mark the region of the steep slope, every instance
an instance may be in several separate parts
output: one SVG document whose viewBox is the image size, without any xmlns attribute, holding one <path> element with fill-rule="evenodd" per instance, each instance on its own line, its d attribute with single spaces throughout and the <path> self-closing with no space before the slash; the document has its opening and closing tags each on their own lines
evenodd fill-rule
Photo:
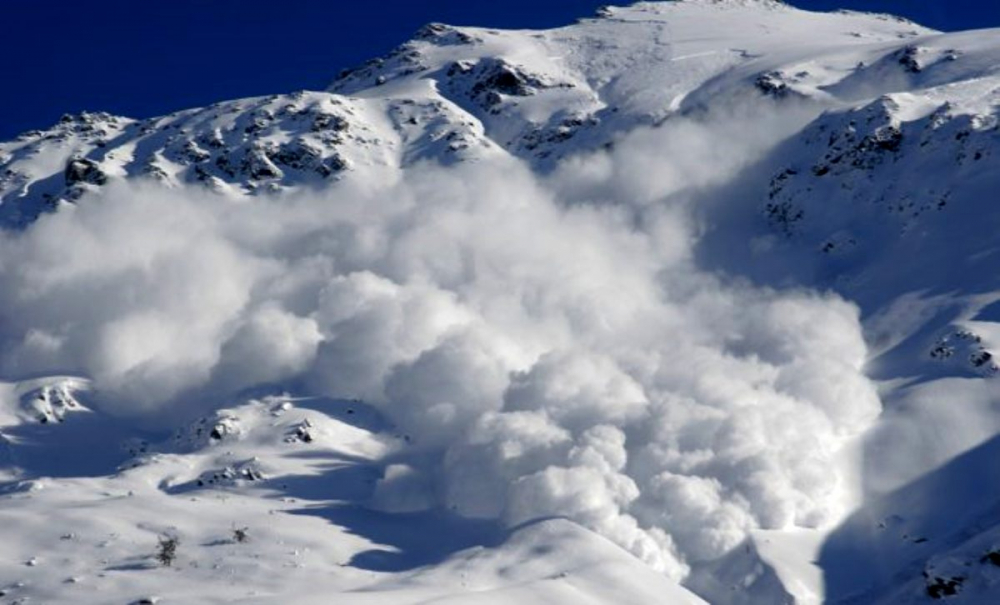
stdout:
<svg viewBox="0 0 1000 605">
<path fill-rule="evenodd" d="M 755 166 L 740 185 L 761 191 L 759 207 L 728 214 L 705 243 L 705 255 L 729 270 L 772 284 L 793 282 L 832 287 L 861 305 L 871 357 L 866 372 L 882 383 L 883 416 L 860 447 L 869 502 L 832 537 L 819 560 L 825 571 L 828 598 L 836 602 L 923 602 L 942 598 L 971 603 L 988 602 L 996 574 L 991 571 L 989 555 L 994 548 L 996 496 L 988 487 L 997 467 L 988 453 L 998 429 L 995 350 L 997 285 L 990 268 L 995 250 L 997 170 L 1000 64 L 995 30 L 924 37 L 858 69 L 858 73 L 828 89 L 852 103 L 826 111 Z"/>
<path fill-rule="evenodd" d="M 9 226 L 28 224 L 40 213 L 116 179 L 151 178 L 172 186 L 195 184 L 236 196 L 314 186 L 355 170 L 363 180 L 368 166 L 406 167 L 422 160 L 458 161 L 506 151 L 540 166 L 550 166 L 561 157 L 607 145 L 632 127 L 656 124 L 675 112 L 721 103 L 716 97 L 754 94 L 754 86 L 769 94 L 787 94 L 779 78 L 793 77 L 795 93 L 827 97 L 823 89 L 851 78 L 858 61 L 873 62 L 905 46 L 905 41 L 934 33 L 916 25 L 888 17 L 852 14 L 822 15 L 800 11 L 775 2 L 688 2 L 640 3 L 628 8 L 609 8 L 598 17 L 568 27 L 544 32 L 491 30 L 430 25 L 390 54 L 340 76 L 326 93 L 307 92 L 236 101 L 140 121 L 97 113 L 68 116 L 50 130 L 29 132 L 0 147 L 0 221 Z M 869 80 L 845 87 L 847 97 Z"/>
<path fill-rule="evenodd" d="M 346 603 L 760 603 L 985 601 L 994 581 L 997 494 L 974 486 L 996 472 L 991 439 L 1000 430 L 996 304 L 1000 289 L 991 275 L 1000 169 L 1000 39 L 995 29 L 947 35 L 883 14 L 805 12 L 773 0 L 679 0 L 603 8 L 597 16 L 553 31 L 507 31 L 431 24 L 390 54 L 337 76 L 328 90 L 232 101 L 143 121 L 89 112 L 0 145 L 1 303 L 0 507 L 13 519 L 1 561 L 5 598 L 94 603 L 111 593 L 120 601 L 321 602 L 332 592 Z M 156 565 L 157 538 L 180 538 L 173 568 Z M 26 377 L 71 369 L 88 379 Z"/>
</svg>

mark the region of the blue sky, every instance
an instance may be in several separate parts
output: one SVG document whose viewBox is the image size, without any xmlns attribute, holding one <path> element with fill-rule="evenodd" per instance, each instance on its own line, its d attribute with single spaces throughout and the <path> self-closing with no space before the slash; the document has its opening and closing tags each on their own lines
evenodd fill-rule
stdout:
<svg viewBox="0 0 1000 605">
<path fill-rule="evenodd" d="M 0 10 L 0 29 L 6 53 L 0 68 L 0 139 L 7 139 L 27 129 L 50 126 L 62 113 L 96 109 L 141 118 L 230 98 L 324 87 L 339 70 L 383 53 L 409 37 L 420 25 L 432 21 L 500 27 L 552 27 L 570 22 L 576 17 L 590 15 L 607 0 L 312 0 L 92 0 L 81 2 L 59 0 L 3 0 Z M 1000 26 L 1000 3 L 995 0 L 791 0 L 798 7 L 820 10 L 847 8 L 902 14 L 933 27 L 949 30 Z"/>
</svg>

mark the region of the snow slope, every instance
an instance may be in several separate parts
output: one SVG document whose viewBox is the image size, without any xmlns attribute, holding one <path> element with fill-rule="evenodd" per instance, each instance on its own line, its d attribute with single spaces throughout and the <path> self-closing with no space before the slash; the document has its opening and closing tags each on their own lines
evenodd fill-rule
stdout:
<svg viewBox="0 0 1000 605">
<path fill-rule="evenodd" d="M 109 180 L 147 177 L 175 186 L 198 184 L 235 196 L 311 186 L 356 170 L 363 179 L 366 166 L 404 167 L 425 159 L 448 162 L 507 152 L 544 167 L 566 155 L 603 146 L 634 126 L 657 123 L 678 110 L 700 107 L 718 95 L 752 94 L 755 79 L 772 72 L 807 73 L 792 89 L 825 97 L 825 89 L 850 77 L 859 60 L 873 61 L 904 46 L 906 41 L 934 33 L 914 24 L 887 17 L 851 14 L 819 15 L 768 2 L 688 2 L 639 3 L 629 8 L 608 8 L 600 17 L 546 32 L 498 31 L 431 24 L 388 55 L 340 76 L 326 93 L 305 92 L 228 102 L 141 121 L 98 113 L 67 116 L 50 130 L 29 132 L 0 147 L 0 193 L 5 224 L 18 225 Z"/>
<path fill-rule="evenodd" d="M 76 398 L 85 396 L 85 382 L 65 379 L 5 386 L 4 410 L 26 416 L 26 424 L 5 420 L 6 470 L 18 469 L 18 477 L 8 479 L 3 488 L 5 546 L 0 568 L 3 596 L 11 602 L 139 602 L 143 599 L 190 603 L 260 602 L 325 603 L 332 593 L 342 603 L 501 603 L 516 599 L 528 603 L 572 602 L 591 603 L 698 603 L 703 602 L 610 543 L 564 520 L 539 520 L 507 531 L 495 523 L 470 521 L 444 512 L 386 514 L 363 507 L 383 471 L 380 461 L 400 448 L 399 439 L 381 433 L 377 416 L 364 404 L 266 397 L 201 418 L 159 442 L 119 432 L 116 420 L 87 408 Z M 179 539 L 178 557 L 169 568 L 156 563 L 157 540 L 165 535 Z"/>
<path fill-rule="evenodd" d="M 230 101 L 143 121 L 89 112 L 0 145 L 0 303 L 0 500 L 6 545 L 0 550 L 0 599 L 21 602 L 254 602 L 426 603 L 649 603 L 988 602 L 998 579 L 994 438 L 1000 428 L 1000 394 L 996 381 L 1000 288 L 992 274 L 1000 169 L 1000 31 L 941 33 L 887 15 L 805 12 L 773 0 L 676 0 L 607 8 L 573 25 L 546 31 L 506 31 L 430 24 L 388 55 L 339 75 L 327 90 Z M 179 538 L 178 560 L 164 567 L 152 558 L 163 536 Z"/>
</svg>

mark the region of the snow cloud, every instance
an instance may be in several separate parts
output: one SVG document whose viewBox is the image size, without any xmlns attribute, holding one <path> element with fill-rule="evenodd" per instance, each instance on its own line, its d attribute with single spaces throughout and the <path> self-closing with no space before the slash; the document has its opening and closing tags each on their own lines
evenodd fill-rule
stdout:
<svg viewBox="0 0 1000 605">
<path fill-rule="evenodd" d="M 0 235 L 0 372 L 6 379 L 66 371 L 93 377 L 101 406 L 120 415 L 157 416 L 183 405 L 222 406 L 249 386 L 274 383 L 336 398 L 360 398 L 376 406 L 409 438 L 416 463 L 394 465 L 375 494 L 380 507 L 407 509 L 427 503 L 448 506 L 467 516 L 504 519 L 512 525 L 543 516 L 564 515 L 603 534 L 663 571 L 680 578 L 689 564 L 723 556 L 756 527 L 817 526 L 836 518 L 849 493 L 850 474 L 837 469 L 843 443 L 870 424 L 881 408 L 875 390 L 861 371 L 867 354 L 855 306 L 829 293 L 769 290 L 698 268 L 696 246 L 703 224 L 696 193 L 729 179 L 779 135 L 764 116 L 750 134 L 704 120 L 683 120 L 633 134 L 609 152 L 572 159 L 552 174 L 539 176 L 511 159 L 444 167 L 430 166 L 341 183 L 322 191 L 234 200 L 208 193 L 118 185 L 42 219 L 23 233 Z"/>
</svg>

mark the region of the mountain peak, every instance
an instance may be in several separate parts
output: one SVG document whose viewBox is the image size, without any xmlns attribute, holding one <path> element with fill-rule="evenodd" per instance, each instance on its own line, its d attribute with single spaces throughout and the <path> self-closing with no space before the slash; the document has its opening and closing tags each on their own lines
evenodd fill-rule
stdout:
<svg viewBox="0 0 1000 605">
<path fill-rule="evenodd" d="M 783 0 L 659 0 L 657 1 L 642 1 L 622 8 L 622 10 L 632 10 L 657 12 L 683 5 L 695 5 L 732 8 L 789 8 Z"/>
</svg>

